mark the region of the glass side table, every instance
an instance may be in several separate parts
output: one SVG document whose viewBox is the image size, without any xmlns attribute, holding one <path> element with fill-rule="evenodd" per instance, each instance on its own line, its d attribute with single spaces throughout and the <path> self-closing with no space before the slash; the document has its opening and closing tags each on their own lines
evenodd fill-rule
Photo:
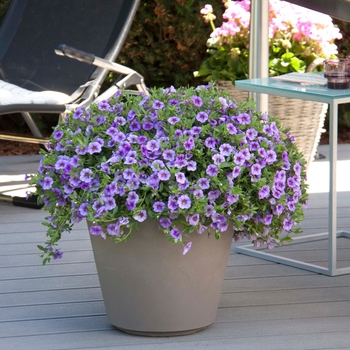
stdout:
<svg viewBox="0 0 350 350">
<path fill-rule="evenodd" d="M 336 174 L 337 154 L 338 132 L 338 105 L 346 103 L 350 103 L 350 89 L 338 90 L 329 89 L 325 86 L 307 85 L 286 82 L 271 78 L 259 78 L 255 79 L 235 81 L 236 89 L 252 92 L 286 97 L 325 103 L 329 104 L 330 117 L 329 134 L 329 151 L 330 173 L 329 199 L 328 222 L 328 232 L 297 237 L 293 238 L 293 242 L 288 244 L 314 241 L 321 239 L 328 239 L 328 267 L 321 266 L 288 258 L 274 255 L 264 250 L 252 248 L 252 245 L 238 246 L 235 249 L 236 252 L 291 266 L 318 273 L 330 276 L 335 276 L 350 273 L 350 267 L 337 268 L 337 237 L 343 237 L 350 238 L 350 232 L 337 232 L 337 197 Z"/>
</svg>

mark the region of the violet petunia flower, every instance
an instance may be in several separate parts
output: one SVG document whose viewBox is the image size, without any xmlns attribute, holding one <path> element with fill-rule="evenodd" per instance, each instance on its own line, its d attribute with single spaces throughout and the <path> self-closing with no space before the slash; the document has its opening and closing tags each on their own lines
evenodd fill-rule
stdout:
<svg viewBox="0 0 350 350">
<path fill-rule="evenodd" d="M 178 198 L 177 203 L 179 207 L 179 208 L 183 209 L 187 209 L 191 207 L 191 202 L 190 198 L 186 195 L 182 195 Z"/>
<path fill-rule="evenodd" d="M 186 255 L 191 248 L 192 244 L 192 242 L 188 242 L 184 247 L 183 251 L 183 255 Z"/>
<path fill-rule="evenodd" d="M 206 168 L 206 172 L 209 176 L 213 177 L 217 175 L 219 171 L 218 172 L 218 168 L 215 165 L 211 164 Z"/>
<path fill-rule="evenodd" d="M 173 228 L 170 232 L 171 237 L 177 240 L 181 238 L 181 233 L 177 228 Z"/>
<path fill-rule="evenodd" d="M 140 211 L 132 217 L 136 220 L 136 221 L 141 222 L 145 221 L 147 217 L 147 213 L 146 210 L 142 210 Z"/>
</svg>

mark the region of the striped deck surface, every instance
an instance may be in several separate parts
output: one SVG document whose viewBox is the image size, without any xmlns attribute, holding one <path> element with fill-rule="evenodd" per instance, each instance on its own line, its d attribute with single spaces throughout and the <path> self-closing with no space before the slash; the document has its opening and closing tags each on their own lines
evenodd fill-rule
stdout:
<svg viewBox="0 0 350 350">
<path fill-rule="evenodd" d="M 45 228 L 41 223 L 45 216 L 45 211 L 17 207 L 0 202 L 0 349 L 28 350 L 55 349 L 110 349 L 161 350 L 165 349 L 276 350 L 350 349 L 350 275 L 331 277 L 235 253 L 233 243 L 227 268 L 216 322 L 203 331 L 191 335 L 168 338 L 152 338 L 129 335 L 119 331 L 109 324 L 106 315 L 85 222 L 75 226 L 73 232 L 65 236 L 61 246 L 65 252 L 64 259 L 42 267 L 36 245 L 44 242 Z M 328 146 L 320 146 L 319 152 L 327 157 L 312 163 L 309 171 L 310 193 L 310 206 L 306 213 L 306 219 L 302 225 L 305 234 L 327 232 L 328 218 Z M 27 186 L 23 179 L 23 173 L 35 172 L 40 156 L 15 156 L 11 157 L 0 157 L 0 191 L 13 194 L 23 193 Z M 341 230 L 350 229 L 350 183 L 349 179 L 350 165 L 350 145 L 339 145 L 338 181 L 338 225 Z M 327 240 L 317 242 L 290 245 L 275 253 L 285 256 L 327 266 Z M 339 238 L 338 257 L 339 266 L 350 266 L 350 239 Z"/>
</svg>

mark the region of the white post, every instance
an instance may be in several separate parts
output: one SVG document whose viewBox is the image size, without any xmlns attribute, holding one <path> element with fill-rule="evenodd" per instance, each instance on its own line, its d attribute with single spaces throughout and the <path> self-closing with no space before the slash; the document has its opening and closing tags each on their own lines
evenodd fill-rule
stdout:
<svg viewBox="0 0 350 350">
<path fill-rule="evenodd" d="M 250 30 L 249 66 L 249 79 L 258 78 L 263 78 L 268 77 L 269 44 L 268 34 L 269 26 L 269 0 L 251 0 L 251 7 Z M 255 98 L 257 110 L 264 112 L 268 112 L 268 95 L 257 93 L 249 93 L 251 98 Z"/>
</svg>

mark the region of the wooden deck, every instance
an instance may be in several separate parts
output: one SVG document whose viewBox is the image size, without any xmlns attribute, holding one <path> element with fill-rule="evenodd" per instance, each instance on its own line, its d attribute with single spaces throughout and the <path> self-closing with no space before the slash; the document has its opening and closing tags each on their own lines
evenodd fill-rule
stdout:
<svg viewBox="0 0 350 350">
<path fill-rule="evenodd" d="M 216 322 L 205 330 L 192 335 L 169 338 L 151 338 L 129 335 L 116 330 L 107 320 L 85 223 L 75 227 L 73 232 L 65 237 L 62 248 L 65 252 L 63 260 L 42 267 L 36 244 L 43 243 L 45 228 L 40 224 L 45 216 L 45 211 L 17 207 L 0 202 L 0 349 L 28 350 L 55 349 L 160 349 L 219 349 L 250 350 L 350 349 L 350 275 L 329 277 L 235 253 L 233 244 L 228 264 Z M 305 233 L 327 232 L 327 158 L 313 162 L 309 171 L 310 191 L 310 206 L 303 226 Z M 24 172 L 35 172 L 40 156 L 0 157 L 0 191 L 23 191 L 26 184 L 22 181 Z M 340 145 L 338 169 L 339 177 L 338 197 L 339 213 L 339 230 L 350 228 L 350 186 L 348 182 L 350 165 L 350 145 Z M 283 255 L 323 264 L 327 263 L 327 241 L 292 245 L 284 248 Z M 338 248 L 339 265 L 350 266 L 350 240 L 342 238 Z M 320 146 L 320 153 L 328 156 L 328 146 Z"/>
</svg>

